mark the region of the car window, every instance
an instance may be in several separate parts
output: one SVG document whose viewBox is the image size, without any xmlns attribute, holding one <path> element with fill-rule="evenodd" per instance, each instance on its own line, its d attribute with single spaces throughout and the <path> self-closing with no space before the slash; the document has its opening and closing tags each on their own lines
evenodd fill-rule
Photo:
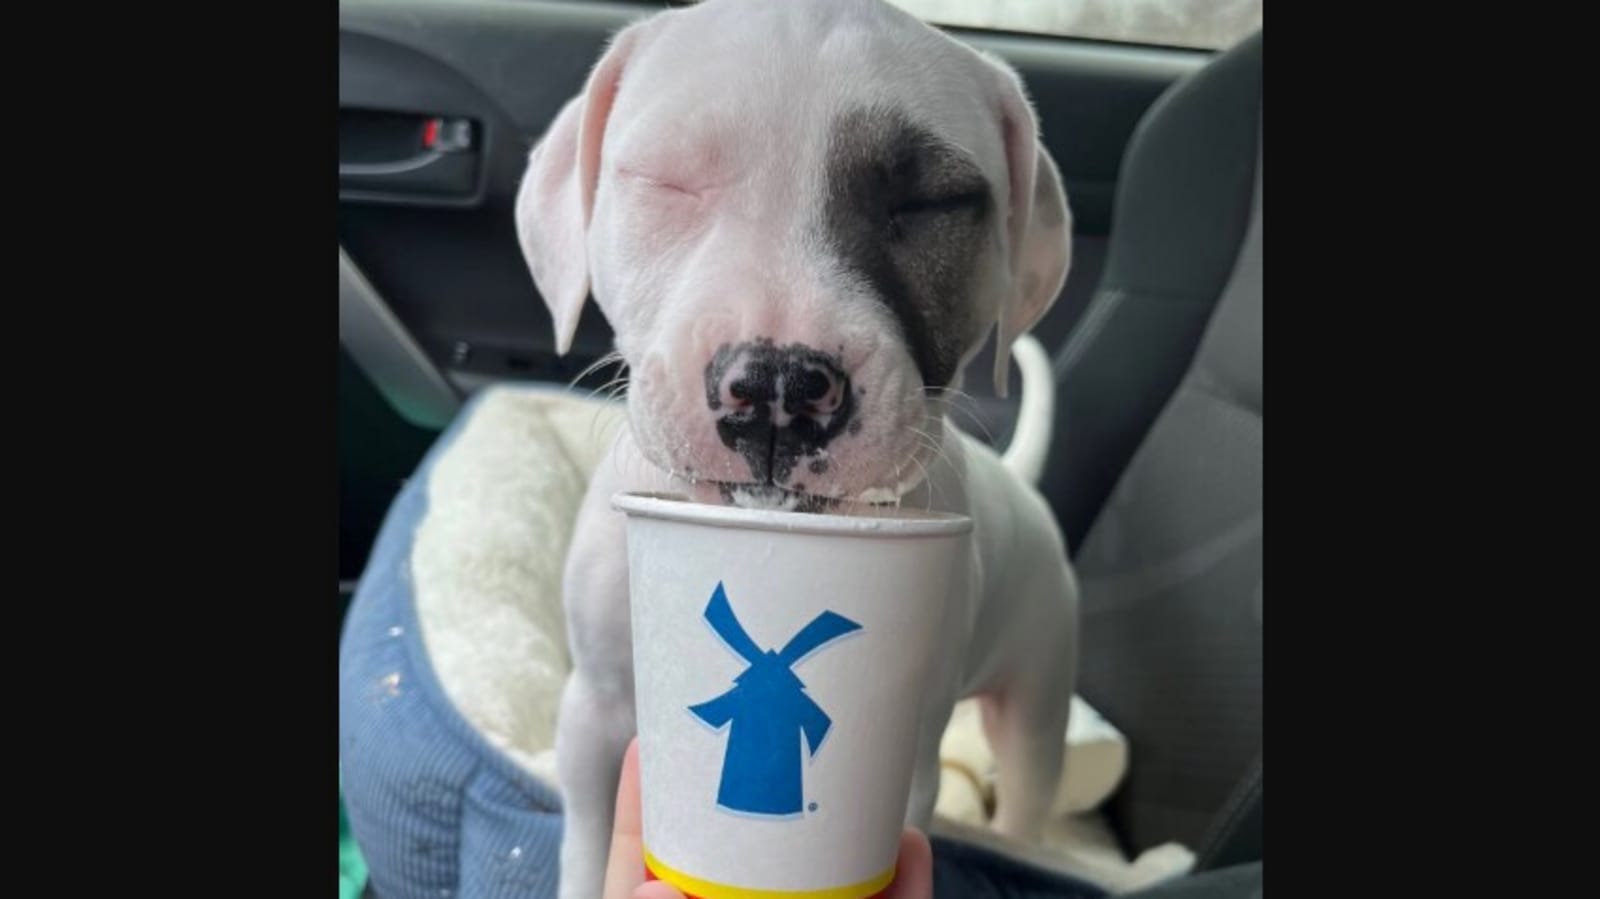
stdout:
<svg viewBox="0 0 1600 899">
<path fill-rule="evenodd" d="M 1059 35 L 1122 42 L 1221 50 L 1263 26 L 1263 0 L 887 0 L 925 20 L 939 25 Z"/>
</svg>

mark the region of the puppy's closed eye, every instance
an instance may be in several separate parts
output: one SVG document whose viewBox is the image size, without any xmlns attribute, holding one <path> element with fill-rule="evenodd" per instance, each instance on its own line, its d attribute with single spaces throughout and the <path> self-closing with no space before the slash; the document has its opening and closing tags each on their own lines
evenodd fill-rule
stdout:
<svg viewBox="0 0 1600 899">
<path fill-rule="evenodd" d="M 978 216 L 988 207 L 988 191 L 983 188 L 972 188 L 949 193 L 913 197 L 896 203 L 889 212 L 889 224 L 891 236 L 899 240 L 920 225 L 942 218 L 959 214 Z"/>
<path fill-rule="evenodd" d="M 701 199 L 703 190 L 691 187 L 685 179 L 673 178 L 649 173 L 644 170 L 623 166 L 615 170 L 616 175 L 622 179 L 637 186 L 671 195 L 677 195 L 697 199 Z"/>
<path fill-rule="evenodd" d="M 933 215 L 981 209 L 987 201 L 987 191 L 981 188 L 965 190 L 951 194 L 913 198 L 900 202 L 891 213 L 898 216 Z"/>
</svg>

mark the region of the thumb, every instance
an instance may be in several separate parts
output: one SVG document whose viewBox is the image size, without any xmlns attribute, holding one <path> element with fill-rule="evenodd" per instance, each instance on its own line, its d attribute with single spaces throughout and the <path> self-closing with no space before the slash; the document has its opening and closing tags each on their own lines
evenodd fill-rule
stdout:
<svg viewBox="0 0 1600 899">
<path fill-rule="evenodd" d="M 932 860 L 931 846 L 926 836 L 919 831 L 907 828 L 902 835 L 895 878 L 884 895 L 884 899 L 931 899 L 933 893 Z"/>
</svg>

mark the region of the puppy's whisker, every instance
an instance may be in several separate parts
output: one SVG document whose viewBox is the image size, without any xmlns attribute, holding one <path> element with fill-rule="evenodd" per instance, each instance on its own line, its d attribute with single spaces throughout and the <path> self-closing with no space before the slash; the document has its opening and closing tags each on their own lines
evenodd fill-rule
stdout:
<svg viewBox="0 0 1600 899">
<path fill-rule="evenodd" d="M 975 415 L 975 411 L 980 405 L 979 399 L 970 394 L 955 388 L 930 388 L 925 392 L 927 399 L 943 403 L 950 409 L 963 411 L 970 415 Z"/>
<path fill-rule="evenodd" d="M 931 433 L 915 426 L 908 425 L 907 428 L 911 433 L 921 439 L 922 444 L 948 461 L 948 457 L 945 455 L 940 439 Z"/>
<path fill-rule="evenodd" d="M 952 403 L 946 403 L 943 407 L 939 407 L 938 417 L 949 419 L 954 423 L 969 425 L 973 431 L 980 434 L 991 443 L 994 439 L 992 431 L 977 413 L 960 405 Z M 936 402 L 945 402 L 940 399 Z"/>
<path fill-rule="evenodd" d="M 979 401 L 971 394 L 956 388 L 945 388 L 936 387 L 924 389 L 926 398 L 954 405 L 959 401 L 965 401 L 976 405 Z"/>
<path fill-rule="evenodd" d="M 589 391 L 583 396 L 583 400 L 592 400 L 599 399 L 606 402 L 614 401 L 618 395 L 626 389 L 628 382 L 625 369 L 602 386 Z M 590 424 L 587 433 L 587 437 L 591 442 L 602 436 L 597 433 L 598 424 L 603 413 L 609 411 L 602 408 L 596 408 L 590 420 Z M 614 434 L 605 437 L 608 441 Z"/>
<path fill-rule="evenodd" d="M 917 466 L 922 473 L 922 483 L 928 487 L 923 511 L 927 512 L 931 510 L 934 503 L 934 493 L 936 489 L 930 476 L 927 468 L 914 454 L 910 457 L 910 461 Z"/>
<path fill-rule="evenodd" d="M 932 461 L 943 462 L 956 477 L 964 490 L 966 486 L 964 475 L 950 457 L 942 442 L 929 433 L 914 426 L 908 426 L 909 430 L 921 439 L 922 445 L 926 447 L 933 457 Z"/>
<path fill-rule="evenodd" d="M 939 449 L 929 440 L 924 437 L 920 437 L 916 441 L 916 445 L 913 451 L 913 456 L 924 452 L 929 458 L 935 460 L 939 458 Z"/>
<path fill-rule="evenodd" d="M 613 384 L 590 393 L 588 399 L 599 399 L 606 403 L 614 402 L 618 396 L 625 392 L 627 385 L 625 381 L 618 384 Z M 596 437 L 595 428 L 603 412 L 610 410 L 596 409 L 595 414 L 592 420 L 589 435 L 592 440 Z M 606 394 L 602 397 L 595 396 L 601 390 L 605 390 Z"/>
<path fill-rule="evenodd" d="M 626 373 L 622 373 L 590 391 L 586 394 L 586 398 L 592 398 L 603 393 L 609 398 L 614 398 L 619 387 L 625 389 L 629 382 Z"/>
<path fill-rule="evenodd" d="M 927 398 L 932 401 L 943 404 L 947 414 L 955 412 L 961 412 L 971 424 L 980 431 L 991 446 L 995 443 L 995 437 L 991 430 L 983 421 L 974 409 L 955 400 L 964 398 L 973 406 L 977 406 L 977 400 L 969 394 L 956 390 L 945 388 L 937 388 L 943 390 L 949 390 L 956 398 L 929 395 Z"/>
<path fill-rule="evenodd" d="M 625 422 L 625 417 L 612 415 L 607 426 L 608 431 L 604 433 L 600 432 L 603 415 L 610 410 L 596 407 L 590 421 L 587 436 L 591 443 L 603 441 L 609 444 L 614 442 L 618 430 Z"/>
<path fill-rule="evenodd" d="M 624 363 L 624 371 L 626 366 L 620 351 L 614 349 L 604 354 L 582 370 L 568 383 L 567 389 L 575 389 L 583 379 L 613 363 Z"/>
</svg>

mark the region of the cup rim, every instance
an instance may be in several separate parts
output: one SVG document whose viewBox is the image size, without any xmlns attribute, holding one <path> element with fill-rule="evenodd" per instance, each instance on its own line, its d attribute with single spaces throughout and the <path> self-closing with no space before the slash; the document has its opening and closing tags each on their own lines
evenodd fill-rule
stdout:
<svg viewBox="0 0 1600 899">
<path fill-rule="evenodd" d="M 872 538 L 911 538 L 957 536 L 971 532 L 973 526 L 971 517 L 950 513 L 900 509 L 880 517 L 797 512 L 712 505 L 694 502 L 681 495 L 663 492 L 620 492 L 611 497 L 612 507 L 632 517 L 649 518 L 721 528 Z"/>
</svg>

